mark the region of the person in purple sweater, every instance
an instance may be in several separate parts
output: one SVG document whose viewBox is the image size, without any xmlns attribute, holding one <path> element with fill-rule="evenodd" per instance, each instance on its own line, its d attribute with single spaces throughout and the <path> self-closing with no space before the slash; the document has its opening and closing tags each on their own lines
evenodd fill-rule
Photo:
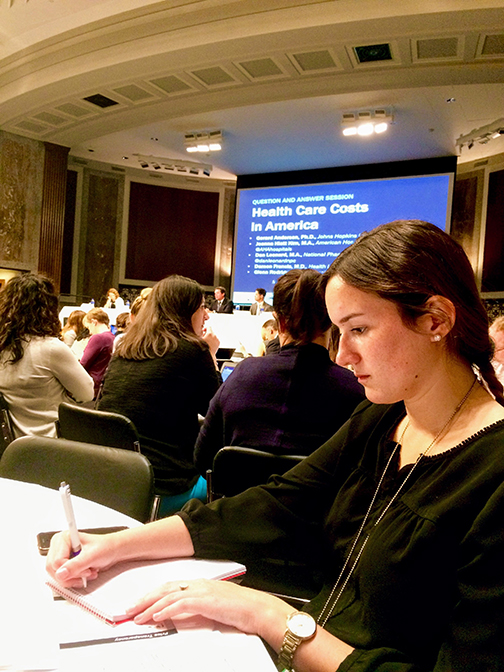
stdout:
<svg viewBox="0 0 504 672">
<path fill-rule="evenodd" d="M 96 398 L 102 381 L 108 366 L 112 353 L 114 341 L 114 336 L 110 331 L 108 314 L 102 308 L 94 308 L 86 314 L 84 321 L 84 325 L 89 330 L 91 337 L 85 349 L 80 362 L 93 379 L 94 383 L 94 398 Z"/>
<path fill-rule="evenodd" d="M 352 372 L 332 362 L 328 352 L 331 324 L 320 285 L 322 275 L 314 269 L 293 269 L 282 276 L 275 285 L 273 303 L 279 331 L 280 352 L 263 357 L 250 357 L 240 363 L 212 399 L 196 443 L 194 457 L 196 467 L 202 476 L 212 467 L 213 459 L 218 450 L 225 446 L 244 446 L 281 454 L 309 455 L 333 435 L 350 416 L 356 407 L 364 398 L 364 391 Z"/>
</svg>

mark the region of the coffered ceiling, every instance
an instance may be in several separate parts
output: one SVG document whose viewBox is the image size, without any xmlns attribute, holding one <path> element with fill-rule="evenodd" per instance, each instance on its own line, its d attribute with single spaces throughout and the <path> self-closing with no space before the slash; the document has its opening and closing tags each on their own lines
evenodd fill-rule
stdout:
<svg viewBox="0 0 504 672">
<path fill-rule="evenodd" d="M 211 177 L 230 178 L 240 174 L 316 168 L 456 154 L 456 138 L 475 132 L 474 146 L 462 150 L 461 161 L 472 161 L 504 151 L 504 136 L 481 143 L 476 130 L 504 118 L 504 2 L 459 0 L 163 0 L 0 0 L 0 129 L 68 146 L 74 158 L 104 162 L 117 167 L 139 167 L 139 155 L 178 160 L 187 159 L 213 165 Z M 394 124 L 381 136 L 344 138 L 341 134 L 342 113 L 385 108 L 394 115 Z M 223 130 L 223 151 L 196 159 L 184 150 L 184 133 L 203 130 Z"/>
</svg>

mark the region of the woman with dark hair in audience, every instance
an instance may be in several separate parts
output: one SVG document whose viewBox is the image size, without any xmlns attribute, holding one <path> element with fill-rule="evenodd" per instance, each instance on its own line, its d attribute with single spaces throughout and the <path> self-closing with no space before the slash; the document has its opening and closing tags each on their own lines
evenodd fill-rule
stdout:
<svg viewBox="0 0 504 672">
<path fill-rule="evenodd" d="M 348 418 L 356 407 L 364 398 L 363 390 L 351 372 L 330 361 L 328 350 L 331 323 L 324 300 L 320 273 L 312 269 L 294 269 L 279 278 L 274 288 L 273 307 L 276 316 L 281 349 L 279 353 L 261 357 L 248 358 L 239 364 L 213 398 L 195 446 L 195 463 L 202 476 L 212 465 L 213 459 L 218 450 L 224 446 L 233 445 L 262 449 L 279 454 L 293 454 L 308 455 L 325 442 Z"/>
<path fill-rule="evenodd" d="M 198 430 L 198 413 L 205 415 L 210 400 L 220 383 L 215 356 L 219 341 L 212 332 L 205 333 L 204 323 L 209 318 L 205 309 L 203 291 L 198 282 L 174 274 L 156 284 L 116 349 L 104 381 L 102 396 L 98 405 L 100 410 L 113 411 L 124 414 L 132 420 L 140 434 L 142 451 L 153 464 L 157 491 L 163 495 L 160 510 L 161 515 L 177 510 L 192 496 L 206 498 L 206 486 L 204 479 L 200 479 L 191 459 Z"/>
<path fill-rule="evenodd" d="M 93 397 L 93 381 L 79 363 L 68 347 L 59 338 L 61 327 L 58 316 L 58 299 L 49 280 L 29 273 L 12 278 L 0 294 L 0 389 L 8 404 L 15 436 L 29 435 L 56 436 L 55 421 L 57 417 L 59 404 L 64 401 L 91 401 Z"/>
<path fill-rule="evenodd" d="M 276 596 L 220 581 L 195 581 L 167 583 L 132 606 L 128 613 L 138 624 L 197 614 L 261 635 L 279 654 L 279 668 L 301 672 L 482 672 L 504 669 L 504 414 L 502 388 L 492 368 L 487 315 L 479 296 L 471 266 L 461 247 L 441 229 L 421 221 L 400 221 L 384 225 L 364 235 L 339 255 L 326 274 L 326 300 L 331 318 L 341 331 L 337 361 L 352 366 L 368 397 L 336 435 L 287 474 L 241 494 L 205 505 L 190 501 L 179 515 L 105 538 L 82 535 L 82 553 L 72 560 L 69 534 L 59 534 L 50 551 L 48 569 L 72 586 L 123 559 L 189 556 L 248 559 L 276 552 L 293 558 L 320 558 L 325 571 L 325 585 L 301 613 L 293 614 L 293 608 Z"/>
<path fill-rule="evenodd" d="M 70 314 L 65 325 L 61 331 L 61 338 L 66 345 L 71 348 L 76 340 L 80 340 L 88 335 L 88 332 L 86 328 L 83 324 L 83 320 L 86 314 L 85 311 L 79 310 L 73 310 Z"/>
</svg>

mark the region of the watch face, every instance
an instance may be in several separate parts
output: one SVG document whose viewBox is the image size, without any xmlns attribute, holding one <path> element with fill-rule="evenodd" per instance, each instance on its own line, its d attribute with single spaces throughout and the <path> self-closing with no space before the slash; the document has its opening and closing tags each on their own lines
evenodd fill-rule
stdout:
<svg viewBox="0 0 504 672">
<path fill-rule="evenodd" d="M 288 620 L 288 628 L 294 635 L 303 639 L 310 638 L 316 632 L 316 623 L 312 616 L 303 612 L 295 612 Z"/>
</svg>

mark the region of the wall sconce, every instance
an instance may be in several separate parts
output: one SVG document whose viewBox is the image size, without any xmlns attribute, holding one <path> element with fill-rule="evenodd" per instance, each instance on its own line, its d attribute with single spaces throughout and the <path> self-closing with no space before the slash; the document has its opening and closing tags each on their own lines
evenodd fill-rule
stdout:
<svg viewBox="0 0 504 672">
<path fill-rule="evenodd" d="M 193 132 L 185 134 L 184 139 L 186 151 L 192 153 L 196 152 L 207 153 L 215 151 L 220 151 L 222 148 L 222 133 L 221 129 L 216 131 Z"/>
<path fill-rule="evenodd" d="M 145 169 L 160 171 L 167 171 L 173 173 L 185 173 L 193 175 L 204 175 L 209 177 L 213 168 L 212 165 L 164 157 L 147 156 L 138 154 L 133 154 L 136 156 L 141 167 Z"/>
<path fill-rule="evenodd" d="M 393 114 L 389 111 L 383 108 L 377 109 L 354 112 L 342 113 L 342 132 L 344 136 L 369 136 L 375 134 L 380 134 L 384 132 L 388 129 L 389 124 L 393 123 L 394 119 Z"/>
</svg>

